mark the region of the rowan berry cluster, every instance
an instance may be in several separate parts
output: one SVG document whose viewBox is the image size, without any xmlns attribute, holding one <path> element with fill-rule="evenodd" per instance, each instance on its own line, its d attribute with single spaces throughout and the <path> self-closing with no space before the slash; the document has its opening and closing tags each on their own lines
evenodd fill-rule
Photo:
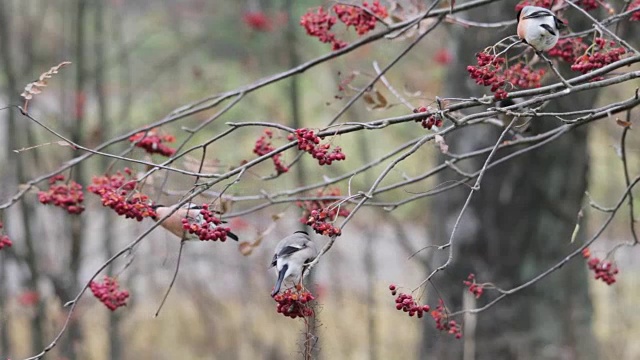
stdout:
<svg viewBox="0 0 640 360">
<path fill-rule="evenodd" d="M 485 86 L 490 86 L 496 100 L 506 99 L 507 93 L 503 88 L 506 82 L 504 77 L 501 73 L 505 62 L 505 58 L 482 52 L 476 54 L 477 64 L 476 66 L 467 65 L 467 70 L 469 73 L 471 78 L 474 79 L 477 84 Z"/>
<path fill-rule="evenodd" d="M 197 210 L 195 209 L 192 211 L 200 213 L 194 218 L 183 218 L 182 223 L 183 229 L 189 233 L 197 235 L 201 241 L 218 241 L 225 242 L 231 230 L 229 227 L 221 226 L 222 222 L 219 218 L 215 216 L 213 212 L 209 209 L 209 205 L 205 203 Z"/>
<path fill-rule="evenodd" d="M 272 23 L 265 13 L 261 11 L 255 11 L 249 12 L 244 13 L 242 19 L 245 24 L 251 29 L 257 31 L 267 32 L 272 30 Z"/>
<path fill-rule="evenodd" d="M 346 155 L 342 151 L 341 147 L 336 147 L 331 151 L 329 151 L 331 147 L 330 143 L 320 144 L 321 139 L 317 136 L 313 130 L 302 128 L 296 130 L 295 137 L 298 141 L 298 149 L 306 152 L 312 155 L 313 158 L 317 159 L 320 165 L 330 165 L 335 161 L 341 161 L 346 159 Z M 287 139 L 292 140 L 294 139 L 294 134 L 289 134 Z"/>
<path fill-rule="evenodd" d="M 430 311 L 429 305 L 419 305 L 414 299 L 412 295 L 404 293 L 401 293 L 396 296 L 397 292 L 397 288 L 394 284 L 390 284 L 389 289 L 394 297 L 396 295 L 395 303 L 396 309 L 403 312 L 407 313 L 411 317 L 416 316 L 421 319 L 424 315 L 424 314 Z"/>
<path fill-rule="evenodd" d="M 158 135 L 154 129 L 137 133 L 129 137 L 130 142 L 152 154 L 159 154 L 168 157 L 175 155 L 176 150 L 167 146 L 163 143 L 170 143 L 175 141 L 175 137 L 172 135 Z"/>
<path fill-rule="evenodd" d="M 439 304 L 431 313 L 432 318 L 436 321 L 436 329 L 441 331 L 445 331 L 450 334 L 455 336 L 456 340 L 462 338 L 462 334 L 460 325 L 454 320 L 448 320 L 448 316 L 442 299 L 440 299 Z"/>
<path fill-rule="evenodd" d="M 91 281 L 90 286 L 89 286 L 94 296 L 102 302 L 106 307 L 112 311 L 114 311 L 119 307 L 126 306 L 126 302 L 129 297 L 129 292 L 126 290 L 120 290 L 117 280 L 106 275 L 102 283 L 94 281 Z"/>
<path fill-rule="evenodd" d="M 536 6 L 545 8 L 550 9 L 553 5 L 555 1 L 556 0 L 524 0 L 517 4 L 515 8 L 516 12 L 520 11 L 520 10 L 526 6 Z"/>
<path fill-rule="evenodd" d="M 583 39 L 579 37 L 571 38 L 559 39 L 557 43 L 553 48 L 548 51 L 548 55 L 551 57 L 557 57 L 563 60 L 568 63 L 574 63 L 576 59 L 584 54 L 588 47 L 583 41 Z"/>
<path fill-rule="evenodd" d="M 127 218 L 133 218 L 139 221 L 146 217 L 157 217 L 156 213 L 148 196 L 135 191 L 136 181 L 132 179 L 132 171 L 128 168 L 124 168 L 125 176 L 119 171 L 115 174 L 110 176 L 108 175 L 97 177 L 93 176 L 92 184 L 87 187 L 87 190 L 101 197 L 103 206 L 112 208 L 119 215 L 123 215 Z"/>
<path fill-rule="evenodd" d="M 599 3 L 598 0 L 578 0 L 575 4 L 583 8 L 584 10 L 589 11 L 597 9 L 599 7 Z"/>
<path fill-rule="evenodd" d="M 626 53 L 626 49 L 623 47 L 617 47 L 615 41 L 612 40 L 608 41 L 603 38 L 596 38 L 594 41 L 593 51 L 591 55 L 586 54 L 577 58 L 571 68 L 573 71 L 577 71 L 585 74 L 620 60 L 620 57 Z"/>
<path fill-rule="evenodd" d="M 65 181 L 64 175 L 59 174 L 49 179 L 49 184 L 50 186 L 48 191 L 42 191 L 38 192 L 38 199 L 43 205 L 52 204 L 55 206 L 63 208 L 70 214 L 81 214 L 85 208 L 82 204 L 84 197 L 81 185 L 72 180 L 67 183 L 57 184 Z"/>
<path fill-rule="evenodd" d="M 463 283 L 476 298 L 478 298 L 483 295 L 484 290 L 484 286 L 485 285 L 476 283 L 475 276 L 476 275 L 472 273 L 468 276 L 467 280 L 463 281 Z"/>
<path fill-rule="evenodd" d="M 339 20 L 343 22 L 347 27 L 352 26 L 354 27 L 358 35 L 364 35 L 375 28 L 377 22 L 377 18 L 370 14 L 374 14 L 381 19 L 388 17 L 387 9 L 378 2 L 380 1 L 374 1 L 370 6 L 367 1 L 363 2 L 362 7 L 353 6 L 351 5 L 337 4 L 333 6 L 333 10 L 336 14 Z"/>
<path fill-rule="evenodd" d="M 314 310 L 310 304 L 315 298 L 311 293 L 306 290 L 300 293 L 294 292 L 288 288 L 285 292 L 275 295 L 274 299 L 277 303 L 277 312 L 282 314 L 287 317 L 294 319 L 297 317 L 306 318 L 314 315 Z"/>
<path fill-rule="evenodd" d="M 629 6 L 628 9 L 628 11 L 637 10 L 640 8 L 640 0 L 633 0 Z M 631 21 L 640 21 L 640 11 L 636 11 L 631 15 L 630 20 Z"/>
<path fill-rule="evenodd" d="M 1 250 L 5 247 L 10 247 L 12 246 L 12 242 L 7 234 L 0 234 L 0 250 Z M 3 224 L 4 223 L 0 222 L 0 230 L 3 228 Z"/>
<path fill-rule="evenodd" d="M 320 7 L 314 11 L 310 10 L 301 17 L 300 25 L 304 27 L 308 35 L 316 37 L 323 43 L 330 43 L 334 51 L 347 46 L 347 42 L 337 39 L 335 34 L 329 30 L 337 23 L 338 19 L 345 24 L 347 28 L 353 26 L 359 36 L 364 35 L 375 28 L 378 18 L 381 19 L 388 17 L 387 9 L 376 0 L 371 4 L 365 1 L 361 6 L 342 4 L 337 4 L 332 7 L 332 11 L 336 14 L 336 17 L 325 11 Z"/>
<path fill-rule="evenodd" d="M 308 35 L 318 38 L 322 43 L 330 43 L 332 46 L 332 50 L 338 50 L 347 46 L 347 42 L 337 39 L 335 34 L 330 31 L 333 26 L 337 22 L 337 18 L 324 11 L 322 7 L 318 7 L 315 13 L 311 10 L 310 10 L 301 17 L 300 21 L 300 25 L 304 27 Z"/>
<path fill-rule="evenodd" d="M 265 155 L 276 149 L 275 148 L 270 141 L 273 137 L 273 131 L 270 129 L 265 129 L 263 135 L 259 137 L 254 146 L 253 152 L 257 155 L 261 156 Z M 274 164 L 277 173 L 279 174 L 288 172 L 288 167 L 282 162 L 281 158 L 282 154 L 279 153 L 272 156 L 271 158 Z"/>
<path fill-rule="evenodd" d="M 437 115 L 433 114 L 423 118 L 418 118 L 414 121 L 420 122 L 422 127 L 426 129 L 431 130 L 434 125 L 439 128 L 442 127 L 443 123 L 442 119 Z M 417 113 L 428 112 L 428 108 L 421 106 L 413 110 L 413 113 Z"/>
<path fill-rule="evenodd" d="M 339 217 L 345 217 L 349 216 L 350 211 L 341 206 L 332 206 L 334 200 L 310 200 L 306 201 L 298 201 L 296 205 L 304 210 L 300 221 L 312 227 L 316 233 L 327 236 L 337 236 L 341 235 L 341 229 L 332 225 L 332 222 Z M 335 188 L 324 191 L 322 190 L 317 191 L 316 196 L 320 197 L 327 196 L 335 197 L 340 196 L 340 190 Z"/>
<path fill-rule="evenodd" d="M 484 52 L 476 54 L 477 66 L 466 66 L 471 78 L 475 80 L 477 84 L 485 86 L 490 86 L 496 100 L 501 100 L 507 97 L 507 84 L 522 89 L 540 87 L 542 78 L 545 73 L 545 69 L 534 69 L 520 62 L 514 64 L 506 68 L 506 59 Z"/>
<path fill-rule="evenodd" d="M 619 271 L 611 262 L 607 261 L 601 260 L 597 257 L 592 257 L 589 249 L 585 248 L 582 252 L 584 258 L 588 259 L 587 264 L 589 269 L 595 273 L 595 280 L 601 280 L 608 285 L 613 285 L 616 281 L 615 277 Z"/>
<path fill-rule="evenodd" d="M 518 88 L 523 89 L 536 88 L 541 86 L 541 80 L 545 73 L 545 69 L 534 69 L 522 63 L 517 63 L 504 70 L 504 76 L 507 82 Z"/>
</svg>

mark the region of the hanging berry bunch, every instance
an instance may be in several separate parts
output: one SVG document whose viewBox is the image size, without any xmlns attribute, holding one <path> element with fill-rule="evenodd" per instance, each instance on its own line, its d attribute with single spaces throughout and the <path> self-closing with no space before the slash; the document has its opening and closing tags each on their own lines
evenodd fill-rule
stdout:
<svg viewBox="0 0 640 360">
<path fill-rule="evenodd" d="M 463 283 L 476 298 L 480 298 L 483 295 L 484 289 L 485 284 L 479 284 L 477 283 L 475 278 L 475 274 L 471 273 L 468 277 L 467 280 L 463 281 Z"/>
<path fill-rule="evenodd" d="M 595 38 L 590 51 L 583 55 L 577 58 L 571 68 L 572 70 L 585 74 L 597 69 L 601 68 L 609 64 L 619 61 L 623 55 L 627 52 L 625 48 L 617 45 L 615 41 L 612 40 L 608 41 L 603 38 Z M 601 76 L 592 80 L 602 79 Z"/>
<path fill-rule="evenodd" d="M 274 299 L 277 303 L 276 311 L 287 317 L 294 319 L 298 317 L 303 318 L 313 317 L 314 311 L 312 305 L 310 304 L 315 298 L 311 293 L 305 290 L 301 292 L 295 292 L 288 288 L 285 292 L 275 295 Z"/>
<path fill-rule="evenodd" d="M 55 206 L 63 208 L 70 214 L 81 214 L 85 208 L 82 204 L 84 197 L 81 185 L 72 180 L 65 184 L 65 175 L 59 174 L 50 178 L 49 181 L 50 186 L 48 191 L 42 191 L 38 192 L 38 199 L 43 205 L 52 204 Z"/>
<path fill-rule="evenodd" d="M 477 65 L 473 66 L 472 65 L 466 66 L 470 76 L 477 84 L 485 86 L 490 86 L 496 100 L 501 100 L 507 97 L 508 93 L 507 90 L 508 86 L 516 87 L 522 89 L 539 87 L 541 84 L 541 80 L 545 73 L 545 69 L 540 69 L 536 70 L 520 62 L 508 67 L 506 65 L 506 59 L 503 57 L 498 57 L 485 51 L 486 52 L 476 53 Z"/>
<path fill-rule="evenodd" d="M 1 250 L 6 247 L 10 247 L 12 246 L 12 242 L 7 234 L 0 234 L 0 250 Z M 0 222 L 0 231 L 3 227 L 3 224 L 4 223 Z"/>
<path fill-rule="evenodd" d="M 126 302 L 129 297 L 129 292 L 126 290 L 120 290 L 117 280 L 106 275 L 102 283 L 94 281 L 91 281 L 89 286 L 94 296 L 102 302 L 109 310 L 114 311 L 119 307 L 126 306 Z"/>
<path fill-rule="evenodd" d="M 397 310 L 407 313 L 411 317 L 416 316 L 421 319 L 424 315 L 424 314 L 430 311 L 429 305 L 421 305 L 416 302 L 412 295 L 404 293 L 397 294 L 397 290 L 396 285 L 392 284 L 388 287 L 394 297 L 396 296 L 395 300 L 395 304 Z"/>
<path fill-rule="evenodd" d="M 640 11 L 637 10 L 640 8 L 640 0 L 633 0 L 629 6 L 627 11 L 631 11 L 635 10 L 637 11 L 633 12 L 630 18 L 630 21 L 640 21 Z"/>
<path fill-rule="evenodd" d="M 587 263 L 589 270 L 593 271 L 595 275 L 593 276 L 597 280 L 601 280 L 608 285 L 612 285 L 616 282 L 616 278 L 615 278 L 619 271 L 612 263 L 608 261 L 600 260 L 598 257 L 592 256 L 590 250 L 587 248 L 585 248 L 582 253 L 584 258 L 587 259 Z"/>
<path fill-rule="evenodd" d="M 199 212 L 195 218 L 182 218 L 182 228 L 190 234 L 196 234 L 201 241 L 219 241 L 224 242 L 231 233 L 231 237 L 236 237 L 231 232 L 231 228 L 222 226 L 222 221 L 209 209 L 209 205 L 204 203 L 199 210 L 194 210 L 194 212 Z"/>
<path fill-rule="evenodd" d="M 437 115 L 433 114 L 423 118 L 418 118 L 414 121 L 420 122 L 422 127 L 426 129 L 431 130 L 434 126 L 439 128 L 442 127 L 443 123 L 442 119 Z M 424 106 L 421 106 L 413 110 L 413 113 L 419 113 L 428 112 L 428 108 Z"/>
<path fill-rule="evenodd" d="M 439 299 L 439 305 L 431 313 L 432 318 L 436 321 L 436 329 L 446 332 L 452 335 L 457 339 L 462 338 L 462 334 L 460 325 L 454 320 L 449 320 L 449 318 L 442 299 Z"/>
<path fill-rule="evenodd" d="M 339 217 L 345 217 L 349 216 L 350 211 L 341 206 L 334 206 L 334 200 L 309 200 L 307 201 L 298 201 L 296 205 L 304 210 L 300 221 L 312 227 L 316 233 L 329 237 L 341 235 L 341 229 L 331 224 Z M 340 190 L 336 188 L 316 191 L 316 197 L 340 197 Z"/>
<path fill-rule="evenodd" d="M 374 29 L 379 19 L 384 19 L 388 17 L 387 9 L 376 0 L 373 3 L 363 2 L 361 6 L 345 4 L 339 4 L 333 5 L 332 10 L 336 16 L 324 11 L 322 7 L 309 11 L 302 16 L 300 20 L 300 25 L 304 27 L 309 36 L 317 37 L 319 41 L 331 44 L 334 51 L 345 47 L 349 44 L 344 41 L 337 39 L 335 33 L 331 32 L 332 27 L 340 20 L 348 28 L 353 26 L 359 36 L 365 35 L 370 31 Z"/>
<path fill-rule="evenodd" d="M 156 213 L 148 196 L 135 191 L 136 183 L 133 179 L 131 170 L 125 167 L 123 175 L 119 170 L 116 174 L 110 176 L 108 175 L 92 178 L 92 184 L 87 187 L 87 190 L 101 197 L 103 206 L 112 208 L 119 215 L 123 215 L 127 218 L 133 218 L 139 221 L 146 217 L 157 217 Z"/>
<path fill-rule="evenodd" d="M 568 63 L 573 64 L 576 60 L 576 59 L 584 54 L 588 47 L 583 41 L 583 39 L 579 37 L 559 39 L 557 43 L 553 48 L 548 51 L 548 55 L 551 57 L 555 57 L 559 58 Z"/>
<path fill-rule="evenodd" d="M 291 140 L 298 139 L 298 149 L 306 152 L 312 155 L 312 157 L 318 160 L 319 165 L 330 165 L 335 161 L 341 161 L 346 159 L 346 155 L 342 151 L 341 147 L 335 147 L 332 151 L 330 143 L 320 144 L 321 140 L 312 130 L 304 128 L 296 130 L 295 134 L 289 134 L 287 139 Z"/>
<path fill-rule="evenodd" d="M 263 135 L 259 137 L 254 146 L 253 152 L 257 155 L 260 156 L 266 155 L 276 149 L 275 148 L 270 141 L 273 137 L 273 131 L 270 129 L 265 129 Z M 279 153 L 272 156 L 271 158 L 275 167 L 277 174 L 285 173 L 289 170 L 287 166 L 283 163 L 281 158 L 282 154 Z"/>
<path fill-rule="evenodd" d="M 145 150 L 150 154 L 159 154 L 163 156 L 170 157 L 175 154 L 176 150 L 164 144 L 167 143 L 171 143 L 175 141 L 175 137 L 172 135 L 158 135 L 154 128 L 150 130 L 137 133 L 129 137 L 129 141 L 139 147 Z"/>
</svg>

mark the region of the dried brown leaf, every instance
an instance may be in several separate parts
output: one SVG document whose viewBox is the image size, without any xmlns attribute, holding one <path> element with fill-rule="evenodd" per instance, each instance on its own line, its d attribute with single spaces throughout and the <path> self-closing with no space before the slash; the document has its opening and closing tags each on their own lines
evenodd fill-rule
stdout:
<svg viewBox="0 0 640 360">
<path fill-rule="evenodd" d="M 616 121 L 617 125 L 618 125 L 625 128 L 629 127 L 633 124 L 631 122 L 619 119 L 616 119 Z"/>
<path fill-rule="evenodd" d="M 388 105 L 388 101 L 387 100 L 384 96 L 383 94 L 376 90 L 376 97 L 377 103 L 378 101 L 377 107 L 385 107 Z"/>
<path fill-rule="evenodd" d="M 375 105 L 376 103 L 372 96 L 368 93 L 365 93 L 362 98 L 366 103 L 371 105 Z"/>
<path fill-rule="evenodd" d="M 244 241 L 245 242 L 241 242 L 238 246 L 240 253 L 244 256 L 249 256 L 252 252 L 254 247 L 251 243 Z"/>
</svg>

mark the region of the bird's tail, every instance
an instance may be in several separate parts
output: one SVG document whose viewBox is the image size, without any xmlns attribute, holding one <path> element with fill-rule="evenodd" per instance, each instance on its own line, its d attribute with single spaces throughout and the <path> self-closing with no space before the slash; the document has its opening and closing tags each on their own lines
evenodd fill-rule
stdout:
<svg viewBox="0 0 640 360">
<path fill-rule="evenodd" d="M 285 264 L 279 272 L 277 281 L 276 282 L 275 286 L 271 294 L 272 297 L 279 293 L 280 289 L 286 273 L 288 269 L 288 264 Z"/>
</svg>

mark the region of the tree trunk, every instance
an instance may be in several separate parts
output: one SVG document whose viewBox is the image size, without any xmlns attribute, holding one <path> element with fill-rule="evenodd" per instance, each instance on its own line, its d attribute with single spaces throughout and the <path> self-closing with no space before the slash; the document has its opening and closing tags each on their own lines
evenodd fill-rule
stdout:
<svg viewBox="0 0 640 360">
<path fill-rule="evenodd" d="M 586 127 L 582 127 L 545 146 L 489 170 L 483 179 L 480 190 L 475 194 L 463 218 L 453 246 L 454 263 L 434 278 L 439 293 L 429 290 L 432 305 L 440 295 L 450 310 L 460 309 L 462 305 L 463 282 L 470 273 L 476 273 L 479 282 L 491 282 L 502 288 L 510 288 L 526 281 L 558 262 L 573 248 L 570 241 L 587 184 L 588 153 Z M 592 309 L 588 291 L 586 268 L 584 263 L 573 261 L 539 283 L 514 296 L 509 297 L 478 315 L 475 331 L 475 354 L 466 354 L 465 359 L 597 359 L 597 347 L 590 327 Z M 457 56 L 447 75 L 447 95 L 459 97 L 475 96 L 488 91 L 475 84 L 464 70 L 468 64 L 475 64 L 475 54 L 505 36 L 516 32 L 513 26 L 507 31 L 456 28 L 452 38 Z M 470 190 L 464 185 L 437 197 L 432 204 L 432 224 L 446 224 L 430 229 L 435 242 L 442 244 L 448 241 L 454 223 Z M 432 321 L 427 321 L 424 328 L 422 358 L 461 359 L 463 343 L 444 333 L 437 334 Z M 452 153 L 461 153 L 495 144 L 501 130 L 493 126 L 469 128 L 446 139 Z M 553 112 L 590 108 L 595 102 L 597 92 L 580 92 L 550 103 L 546 110 Z M 501 21 L 515 16 L 512 2 L 501 2 L 469 13 L 468 18 L 477 21 Z M 559 125 L 557 120 L 539 117 L 532 120 L 532 133 L 543 132 Z M 486 156 L 466 162 L 461 168 L 467 171 L 481 169 Z M 476 303 L 479 308 L 498 295 L 488 289 Z M 460 177 L 451 171 L 439 177 L 439 184 Z M 434 265 L 439 265 L 446 260 L 446 251 L 441 251 Z M 582 24 L 570 18 L 571 27 L 575 32 Z M 499 151 L 495 159 L 507 154 Z"/>
</svg>

